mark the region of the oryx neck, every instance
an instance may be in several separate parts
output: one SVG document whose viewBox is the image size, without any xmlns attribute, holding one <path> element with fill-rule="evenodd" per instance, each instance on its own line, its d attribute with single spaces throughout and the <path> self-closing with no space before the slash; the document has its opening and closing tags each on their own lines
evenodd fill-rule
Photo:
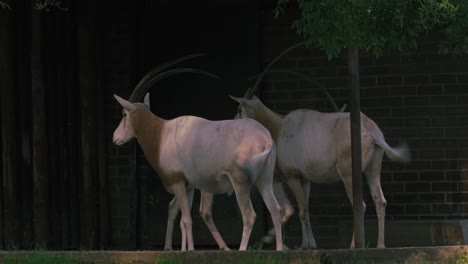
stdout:
<svg viewBox="0 0 468 264">
<path fill-rule="evenodd" d="M 256 120 L 269 130 L 274 140 L 276 141 L 282 123 L 283 117 L 283 116 L 279 114 L 274 112 L 264 105 L 262 105 L 255 118 Z"/>
<path fill-rule="evenodd" d="M 138 117 L 134 120 L 135 136 L 143 151 L 146 157 L 149 162 L 156 170 L 157 166 L 158 168 L 161 137 L 162 131 L 165 124 L 166 120 L 156 116 L 149 111 L 143 111 L 138 113 Z"/>
</svg>

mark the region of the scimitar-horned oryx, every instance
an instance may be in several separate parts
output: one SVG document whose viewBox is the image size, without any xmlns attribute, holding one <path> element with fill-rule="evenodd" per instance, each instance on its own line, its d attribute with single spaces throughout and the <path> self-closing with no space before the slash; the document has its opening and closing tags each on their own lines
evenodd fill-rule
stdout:
<svg viewBox="0 0 468 264">
<path fill-rule="evenodd" d="M 246 250 L 251 232 L 255 219 L 255 213 L 250 198 L 251 185 L 256 185 L 271 215 L 276 233 L 277 250 L 283 250 L 280 217 L 280 207 L 274 196 L 273 189 L 273 177 L 276 155 L 276 149 L 269 131 L 253 119 L 243 119 L 219 121 L 210 121 L 196 116 L 183 116 L 170 120 L 165 120 L 153 114 L 145 104 L 138 103 L 151 86 L 161 78 L 180 72 L 197 71 L 193 69 L 177 69 L 161 72 L 168 67 L 189 57 L 184 57 L 177 60 L 169 62 L 157 68 L 145 76 L 134 89 L 128 101 L 114 94 L 116 99 L 123 108 L 123 116 L 119 125 L 114 132 L 113 140 L 116 145 L 121 145 L 136 138 L 150 164 L 160 177 L 167 191 L 175 195 L 177 205 L 181 210 L 182 251 L 194 249 L 190 211 L 194 188 L 207 193 L 235 193 L 242 216 L 244 228 L 239 250 Z M 215 239 L 220 237 L 213 222 L 206 222 Z"/>
<path fill-rule="evenodd" d="M 277 147 L 277 159 L 275 175 L 288 185 L 294 195 L 299 207 L 299 215 L 302 226 L 302 249 L 316 248 L 316 242 L 311 229 L 308 209 L 310 182 L 322 183 L 342 180 L 349 200 L 353 204 L 352 183 L 350 124 L 350 113 L 323 113 L 311 110 L 302 109 L 293 111 L 285 115 L 281 115 L 272 111 L 267 107 L 254 95 L 265 74 L 278 57 L 268 65 L 252 87 L 247 92 L 243 98 L 234 98 L 239 104 L 237 117 L 244 118 L 252 118 L 258 121 L 270 131 Z M 375 122 L 361 112 L 362 169 L 367 179 L 376 208 L 378 220 L 378 240 L 377 247 L 381 248 L 385 247 L 384 238 L 384 232 L 385 212 L 387 203 L 382 192 L 380 177 L 382 160 L 384 152 L 392 161 L 406 162 L 410 160 L 409 147 L 405 144 L 392 148 L 386 142 L 383 134 Z M 282 186 L 276 180 L 275 185 L 275 195 L 282 207 L 288 202 Z M 281 222 L 285 223 L 293 211 L 284 210 Z M 288 51 L 302 44 L 298 44 L 288 49 L 279 56 L 283 55 Z M 354 235 L 350 246 L 354 247 Z"/>
</svg>

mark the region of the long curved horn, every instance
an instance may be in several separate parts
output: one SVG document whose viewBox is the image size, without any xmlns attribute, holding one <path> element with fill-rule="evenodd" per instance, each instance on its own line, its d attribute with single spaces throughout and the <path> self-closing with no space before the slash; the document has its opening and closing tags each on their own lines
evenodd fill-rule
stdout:
<svg viewBox="0 0 468 264">
<path fill-rule="evenodd" d="M 135 89 L 132 93 L 132 99 L 134 99 L 135 100 L 130 102 L 136 102 L 141 101 L 144 96 L 155 83 L 165 78 L 175 74 L 184 73 L 194 73 L 206 75 L 212 77 L 219 79 L 219 77 L 213 74 L 203 70 L 192 68 L 179 68 L 177 69 L 173 69 L 162 72 L 155 76 L 151 79 L 150 80 L 145 82 L 137 91 L 136 87 Z"/>
<path fill-rule="evenodd" d="M 268 64 L 258 78 L 252 88 L 248 90 L 246 94 L 245 93 L 244 98 L 250 99 L 254 95 L 263 79 L 265 75 L 273 65 L 273 64 L 290 51 L 298 47 L 302 46 L 307 42 L 303 41 L 302 41 L 290 47 L 285 50 Z"/>
<path fill-rule="evenodd" d="M 332 106 L 333 110 L 336 112 L 343 112 L 346 105 L 343 106 L 342 109 L 339 109 L 334 99 L 333 98 L 323 86 L 315 80 L 304 74 L 299 72 L 288 70 L 272 70 L 268 72 L 268 74 L 273 73 L 285 73 L 298 76 L 298 77 L 303 78 L 303 79 L 312 83 L 320 88 L 324 93 Z M 249 80 L 255 78 L 261 74 L 257 74 L 249 78 Z"/>
<path fill-rule="evenodd" d="M 138 83 L 136 87 L 134 89 L 129 98 L 130 103 L 131 102 L 135 102 L 140 100 L 136 100 L 142 97 L 137 97 L 142 93 L 138 91 L 149 81 L 153 78 L 159 73 L 165 69 L 178 63 L 182 61 L 202 56 L 205 54 L 190 54 L 192 55 L 183 56 L 165 63 L 155 68 L 144 76 Z"/>
<path fill-rule="evenodd" d="M 245 94 L 244 93 L 243 98 L 248 98 L 250 99 L 251 98 L 253 95 L 255 93 L 252 93 L 252 96 L 249 97 L 248 95 L 251 93 L 252 87 L 249 87 Z M 261 74 L 256 74 L 258 75 L 254 75 L 257 77 Z M 249 79 L 250 81 L 250 78 Z"/>
</svg>

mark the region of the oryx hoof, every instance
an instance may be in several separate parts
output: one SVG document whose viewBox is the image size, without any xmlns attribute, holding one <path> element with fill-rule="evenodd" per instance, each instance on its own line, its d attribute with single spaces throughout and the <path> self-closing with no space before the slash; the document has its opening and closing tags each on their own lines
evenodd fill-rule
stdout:
<svg viewBox="0 0 468 264">
<path fill-rule="evenodd" d="M 261 238 L 261 242 L 265 244 L 272 244 L 274 241 L 275 237 L 273 236 L 265 236 Z"/>
<path fill-rule="evenodd" d="M 227 246 L 220 248 L 220 251 L 230 251 L 232 250 L 228 247 Z"/>
</svg>

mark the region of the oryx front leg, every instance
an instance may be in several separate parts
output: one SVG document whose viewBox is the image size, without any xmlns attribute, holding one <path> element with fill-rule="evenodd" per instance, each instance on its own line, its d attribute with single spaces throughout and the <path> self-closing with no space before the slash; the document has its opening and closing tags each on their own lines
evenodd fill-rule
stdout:
<svg viewBox="0 0 468 264">
<path fill-rule="evenodd" d="M 184 183 L 172 184 L 171 188 L 175 195 L 179 206 L 181 210 L 181 220 L 180 224 L 182 235 L 182 243 L 181 250 L 186 252 L 188 244 L 188 251 L 193 251 L 194 247 L 192 231 L 192 221 L 190 213 L 191 201 L 192 196 L 193 198 L 193 188 L 187 191 Z"/>
<path fill-rule="evenodd" d="M 300 175 L 289 177 L 287 183 L 289 187 L 294 195 L 298 204 L 299 210 L 299 217 L 301 222 L 302 228 L 302 249 L 307 249 L 316 248 L 316 242 L 313 236 L 310 223 L 309 217 L 308 206 L 308 201 L 306 204 L 306 198 L 304 194 L 304 191 L 301 185 Z"/>
<path fill-rule="evenodd" d="M 169 204 L 168 209 L 168 217 L 166 233 L 166 237 L 164 249 L 166 251 L 171 251 L 172 249 L 172 239 L 174 224 L 176 218 L 180 208 L 179 208 L 176 197 L 174 195 L 174 197 Z"/>
<path fill-rule="evenodd" d="M 206 224 L 212 235 L 219 247 L 221 251 L 228 251 L 230 250 L 221 236 L 215 224 L 214 223 L 212 216 L 213 194 L 211 193 L 201 191 L 200 207 L 199 211 L 202 218 Z"/>
</svg>

